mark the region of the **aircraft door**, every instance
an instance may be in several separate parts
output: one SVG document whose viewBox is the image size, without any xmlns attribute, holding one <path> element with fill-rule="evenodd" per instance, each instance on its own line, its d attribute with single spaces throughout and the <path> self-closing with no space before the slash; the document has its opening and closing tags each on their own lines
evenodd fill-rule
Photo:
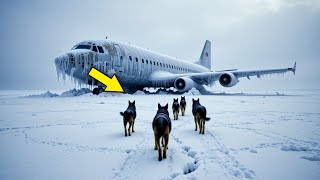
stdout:
<svg viewBox="0 0 320 180">
<path fill-rule="evenodd" d="M 114 46 L 116 50 L 117 55 L 114 59 L 114 69 L 118 72 L 122 73 L 124 70 L 124 63 L 123 65 L 124 61 L 123 63 L 124 57 L 124 52 L 120 49 L 119 45 L 115 44 L 114 45 Z"/>
</svg>

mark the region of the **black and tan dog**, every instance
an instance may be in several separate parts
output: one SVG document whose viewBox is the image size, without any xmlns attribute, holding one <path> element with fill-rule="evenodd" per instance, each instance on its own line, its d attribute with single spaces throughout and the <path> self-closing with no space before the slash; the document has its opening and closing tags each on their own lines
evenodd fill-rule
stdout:
<svg viewBox="0 0 320 180">
<path fill-rule="evenodd" d="M 198 100 L 191 99 L 193 100 L 192 111 L 194 117 L 195 123 L 195 127 L 196 125 L 195 131 L 197 131 L 197 124 L 199 127 L 199 134 L 204 134 L 205 125 L 205 121 L 209 121 L 211 119 L 207 117 L 206 116 L 206 108 L 199 103 L 199 97 Z"/>
<path fill-rule="evenodd" d="M 161 137 L 164 141 L 163 157 L 165 160 L 169 139 L 169 135 L 171 131 L 171 121 L 169 115 L 168 108 L 168 104 L 165 105 L 167 106 L 162 107 L 159 103 L 158 105 L 158 110 L 156 115 L 154 118 L 152 125 L 154 133 L 155 143 L 155 150 L 158 150 L 158 160 L 161 161 L 162 159 L 162 155 L 160 143 L 160 142 Z"/>
<path fill-rule="evenodd" d="M 172 109 L 174 118 L 174 120 L 178 120 L 179 110 L 179 104 L 178 97 L 177 99 L 173 99 Z"/>
<path fill-rule="evenodd" d="M 131 136 L 130 129 L 131 127 L 133 133 L 134 131 L 134 125 L 136 116 L 136 112 L 135 101 L 132 102 L 128 101 L 129 103 L 128 107 L 125 112 L 120 112 L 120 115 L 123 116 L 123 120 L 125 133 L 125 136 L 127 136 L 127 132 L 126 127 L 127 123 L 129 123 L 129 127 L 128 130 L 129 136 Z"/>
<path fill-rule="evenodd" d="M 183 117 L 185 115 L 186 105 L 186 103 L 185 96 L 181 96 L 180 105 L 180 107 L 182 115 Z"/>
</svg>

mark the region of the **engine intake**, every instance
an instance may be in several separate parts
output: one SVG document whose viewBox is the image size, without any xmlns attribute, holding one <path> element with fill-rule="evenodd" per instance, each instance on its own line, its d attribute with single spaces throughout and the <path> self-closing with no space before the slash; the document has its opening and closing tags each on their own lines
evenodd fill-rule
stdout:
<svg viewBox="0 0 320 180">
<path fill-rule="evenodd" d="M 178 91 L 183 92 L 190 90 L 193 86 L 194 88 L 195 83 L 192 79 L 185 77 L 179 77 L 181 78 L 177 78 L 174 82 L 174 86 Z"/>
<path fill-rule="evenodd" d="M 219 78 L 219 83 L 224 87 L 231 87 L 235 85 L 240 81 L 238 79 L 234 74 L 230 73 L 223 73 L 225 74 L 221 74 Z"/>
</svg>

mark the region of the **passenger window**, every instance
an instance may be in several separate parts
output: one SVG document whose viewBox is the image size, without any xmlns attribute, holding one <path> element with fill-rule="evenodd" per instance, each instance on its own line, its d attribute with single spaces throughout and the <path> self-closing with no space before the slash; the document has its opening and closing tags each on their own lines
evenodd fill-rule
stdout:
<svg viewBox="0 0 320 180">
<path fill-rule="evenodd" d="M 130 62 L 132 59 L 132 57 L 130 55 L 129 58 Z"/>
<path fill-rule="evenodd" d="M 144 59 L 142 59 L 142 63 L 144 63 Z"/>
<path fill-rule="evenodd" d="M 123 56 L 120 56 L 120 60 L 123 60 Z"/>
<path fill-rule="evenodd" d="M 148 64 L 148 60 L 146 60 L 146 64 Z"/>
<path fill-rule="evenodd" d="M 159 66 L 159 63 L 157 61 L 157 66 Z"/>
<path fill-rule="evenodd" d="M 92 46 L 92 51 L 98 52 L 97 49 L 97 47 L 96 46 Z"/>
<path fill-rule="evenodd" d="M 101 46 L 97 46 L 99 51 L 99 53 L 104 53 L 104 51 L 102 47 Z"/>
<path fill-rule="evenodd" d="M 135 60 L 136 58 L 136 62 L 138 62 L 138 58 L 136 56 Z"/>
<path fill-rule="evenodd" d="M 160 67 L 162 67 L 162 63 L 160 63 Z"/>
</svg>

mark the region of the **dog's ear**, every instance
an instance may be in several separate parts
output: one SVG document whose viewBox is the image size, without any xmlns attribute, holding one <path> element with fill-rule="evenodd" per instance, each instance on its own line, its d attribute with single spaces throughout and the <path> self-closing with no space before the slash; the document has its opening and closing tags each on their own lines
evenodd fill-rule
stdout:
<svg viewBox="0 0 320 180">
<path fill-rule="evenodd" d="M 124 116 L 124 113 L 122 112 L 119 113 L 121 114 L 119 115 Z"/>
<path fill-rule="evenodd" d="M 158 103 L 158 109 L 162 108 L 161 107 L 160 103 Z"/>
<path fill-rule="evenodd" d="M 130 100 L 128 100 L 128 104 L 131 104 Z"/>
<path fill-rule="evenodd" d="M 135 99 L 133 102 L 134 106 L 135 104 Z"/>
<path fill-rule="evenodd" d="M 165 107 L 168 111 L 168 102 Z"/>
<path fill-rule="evenodd" d="M 197 101 L 198 103 L 199 101 L 199 97 Z"/>
<path fill-rule="evenodd" d="M 192 99 L 193 103 L 195 101 L 193 97 Z"/>
</svg>

